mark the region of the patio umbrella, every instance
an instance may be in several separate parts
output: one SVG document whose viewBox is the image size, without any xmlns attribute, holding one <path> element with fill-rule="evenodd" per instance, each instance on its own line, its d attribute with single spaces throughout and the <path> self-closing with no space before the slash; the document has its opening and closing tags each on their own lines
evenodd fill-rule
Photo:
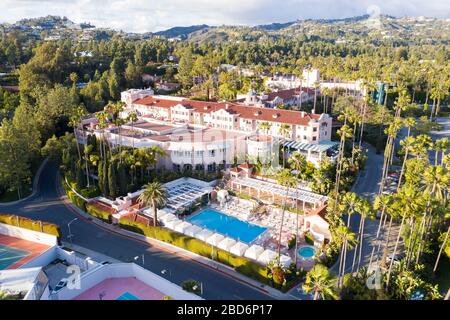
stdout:
<svg viewBox="0 0 450 320">
<path fill-rule="evenodd" d="M 164 223 L 164 226 L 167 228 L 174 230 L 174 229 L 177 225 L 182 223 L 184 221 L 177 219 L 173 220 L 171 220 Z"/>
<path fill-rule="evenodd" d="M 195 225 L 191 225 L 191 226 L 186 229 L 185 228 L 184 234 L 189 235 L 187 236 L 195 237 L 196 234 L 202 230 L 202 228 L 200 227 Z"/>
<path fill-rule="evenodd" d="M 236 244 L 236 241 L 233 239 L 226 237 L 218 244 L 218 248 L 222 249 L 226 251 L 230 251 L 230 248 Z"/>
<path fill-rule="evenodd" d="M 213 235 L 206 239 L 206 242 L 212 245 L 217 247 L 220 242 L 225 238 L 223 235 L 216 233 L 213 234 Z"/>
<path fill-rule="evenodd" d="M 288 268 L 293 262 L 291 257 L 286 255 L 281 255 L 280 258 L 280 263 L 286 268 Z"/>
<path fill-rule="evenodd" d="M 252 259 L 257 260 L 260 254 L 264 252 L 264 248 L 258 245 L 251 245 L 246 251 L 244 255 L 246 257 Z"/>
<path fill-rule="evenodd" d="M 176 231 L 182 233 L 184 233 L 186 229 L 187 229 L 192 226 L 192 224 L 188 222 L 183 222 L 181 223 L 176 225 L 174 229 Z"/>
<path fill-rule="evenodd" d="M 206 239 L 213 235 L 213 232 L 207 229 L 203 229 L 203 230 L 199 232 L 194 236 L 200 240 L 205 241 L 206 241 Z"/>
<path fill-rule="evenodd" d="M 232 247 L 231 246 L 229 252 L 237 256 L 242 256 L 249 247 L 249 246 L 244 243 L 240 242 L 236 242 Z"/>
<path fill-rule="evenodd" d="M 266 265 L 271 261 L 275 260 L 277 257 L 277 253 L 272 250 L 268 249 L 267 249 L 259 255 L 258 259 L 257 257 L 258 262 L 262 263 L 262 264 Z"/>
</svg>

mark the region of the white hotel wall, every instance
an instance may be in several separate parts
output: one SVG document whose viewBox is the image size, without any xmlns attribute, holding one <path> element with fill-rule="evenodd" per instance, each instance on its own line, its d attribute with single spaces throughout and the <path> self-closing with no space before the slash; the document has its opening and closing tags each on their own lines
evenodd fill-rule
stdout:
<svg viewBox="0 0 450 320">
<path fill-rule="evenodd" d="M 185 291 L 178 286 L 171 282 L 133 263 L 115 263 L 117 264 L 102 265 L 83 273 L 81 277 L 81 289 L 70 289 L 66 287 L 59 291 L 55 297 L 59 300 L 69 300 L 73 299 L 87 290 L 88 290 L 104 280 L 111 278 L 135 277 L 139 280 L 169 296 L 176 300 L 202 300 L 202 298 L 191 293 Z"/>
</svg>

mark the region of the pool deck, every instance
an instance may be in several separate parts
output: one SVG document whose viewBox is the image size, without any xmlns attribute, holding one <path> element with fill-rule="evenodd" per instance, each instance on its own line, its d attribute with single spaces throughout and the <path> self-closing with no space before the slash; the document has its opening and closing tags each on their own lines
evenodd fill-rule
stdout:
<svg viewBox="0 0 450 320">
<path fill-rule="evenodd" d="M 100 295 L 103 295 L 101 300 L 115 300 L 122 295 L 127 292 L 135 296 L 141 300 L 161 300 L 166 295 L 156 289 L 133 277 L 126 277 L 122 278 L 109 278 L 99 283 L 76 297 L 72 300 L 100 300 Z"/>
<path fill-rule="evenodd" d="M 0 245 L 6 246 L 12 248 L 22 250 L 29 252 L 29 254 L 23 257 L 19 260 L 12 264 L 5 269 L 16 269 L 22 266 L 37 257 L 50 248 L 50 246 L 39 243 L 21 239 L 0 234 Z"/>
</svg>

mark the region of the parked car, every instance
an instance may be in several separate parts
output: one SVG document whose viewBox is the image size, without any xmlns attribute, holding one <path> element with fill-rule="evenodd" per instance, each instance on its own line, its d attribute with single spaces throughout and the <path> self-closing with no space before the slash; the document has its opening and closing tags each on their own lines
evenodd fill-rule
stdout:
<svg viewBox="0 0 450 320">
<path fill-rule="evenodd" d="M 52 294 L 55 294 L 65 287 L 67 284 L 67 280 L 65 279 L 62 280 L 61 279 L 52 291 Z"/>
</svg>

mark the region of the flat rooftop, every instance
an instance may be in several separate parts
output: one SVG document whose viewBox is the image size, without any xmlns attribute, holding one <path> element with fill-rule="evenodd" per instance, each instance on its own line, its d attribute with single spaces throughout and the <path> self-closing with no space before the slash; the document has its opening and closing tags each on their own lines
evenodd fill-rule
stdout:
<svg viewBox="0 0 450 320">
<path fill-rule="evenodd" d="M 101 282 L 77 296 L 72 300 L 162 300 L 165 294 L 156 289 L 133 277 L 124 277 L 122 278 L 109 278 Z"/>
<path fill-rule="evenodd" d="M 35 242 L 21 239 L 18 238 L 0 234 L 0 270 L 5 269 L 16 269 L 22 266 L 31 261 L 35 258 L 39 256 L 44 252 L 50 248 L 50 246 Z"/>
</svg>

